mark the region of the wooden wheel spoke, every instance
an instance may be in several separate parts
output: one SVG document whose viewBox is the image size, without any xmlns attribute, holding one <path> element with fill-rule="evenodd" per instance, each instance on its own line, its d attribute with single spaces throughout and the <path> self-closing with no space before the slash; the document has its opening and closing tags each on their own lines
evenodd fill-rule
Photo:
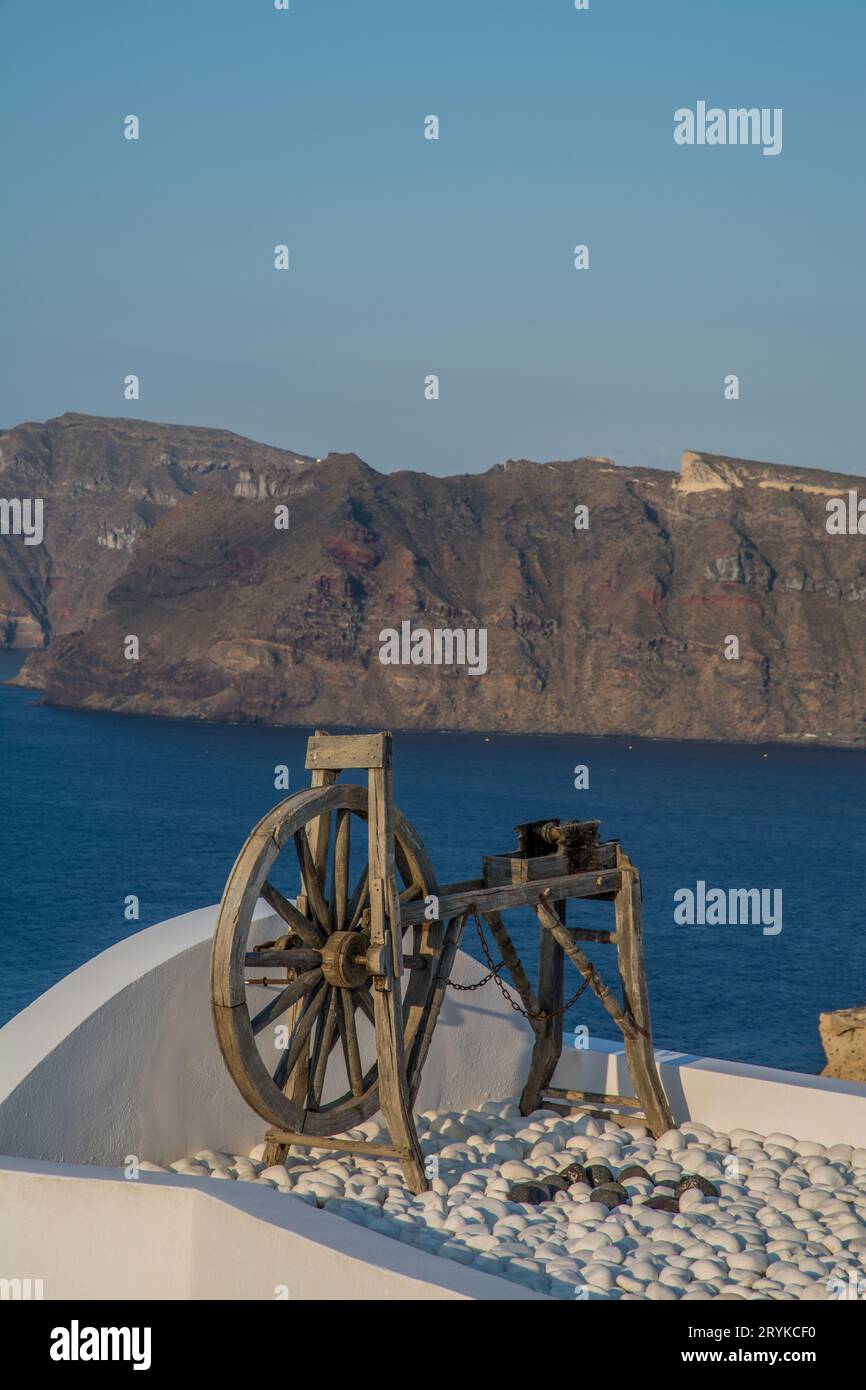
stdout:
<svg viewBox="0 0 866 1390">
<path fill-rule="evenodd" d="M 354 992 L 358 1006 L 365 1015 L 370 1023 L 375 1027 L 375 1018 L 373 1002 L 368 988 L 366 986 Z"/>
<path fill-rule="evenodd" d="M 327 868 L 330 844 L 331 820 L 331 814 L 327 813 L 319 817 L 312 825 L 307 828 L 307 837 L 320 883 L 324 885 L 327 880 Z"/>
<path fill-rule="evenodd" d="M 295 1026 L 288 1045 L 276 1068 L 273 1079 L 282 1089 L 291 1077 L 298 1062 L 301 1058 L 306 1047 L 311 1030 L 322 1007 L 329 987 L 323 978 L 315 988 L 315 992 L 309 995 L 300 1018 Z"/>
<path fill-rule="evenodd" d="M 340 931 L 345 929 L 348 904 L 351 812 L 343 809 L 337 812 L 332 871 L 331 905 L 331 919 L 334 929 Z"/>
<path fill-rule="evenodd" d="M 423 895 L 423 885 L 413 880 L 399 895 L 400 904 L 410 902 Z"/>
<path fill-rule="evenodd" d="M 306 834 L 303 830 L 298 830 L 293 837 L 302 879 L 303 889 L 319 925 L 326 936 L 330 933 L 330 915 L 324 896 L 321 881 L 314 862 Z"/>
<path fill-rule="evenodd" d="M 260 891 L 260 895 L 285 923 L 310 947 L 318 947 L 323 943 L 324 935 L 318 925 L 302 915 L 294 905 L 270 883 L 266 882 Z"/>
<path fill-rule="evenodd" d="M 406 890 L 413 885 L 414 875 L 407 855 L 403 846 L 395 839 L 394 848 L 396 866 L 404 885 Z"/>
<path fill-rule="evenodd" d="M 369 896 L 369 866 L 365 865 L 346 910 L 347 930 L 354 930 L 360 920 L 362 913 L 368 902 Z"/>
<path fill-rule="evenodd" d="M 338 1005 L 338 990 L 332 986 L 328 992 L 326 1006 L 319 1013 L 312 1053 L 308 1092 L 308 1105 L 317 1110 L 320 1105 L 326 1069 L 336 1036 Z"/>
<path fill-rule="evenodd" d="M 354 1016 L 357 1005 L 356 999 L 362 991 L 341 990 L 341 1010 L 338 1016 L 338 1023 L 347 1075 L 353 1096 L 361 1096 L 364 1091 L 364 1080 L 361 1066 L 360 1053 Z"/>
<path fill-rule="evenodd" d="M 302 974 L 297 980 L 292 982 L 269 1002 L 264 1008 L 251 1019 L 251 1025 L 254 1035 L 260 1033 L 267 1025 L 280 1017 L 286 1010 L 316 987 L 322 978 L 322 972 L 319 967 Z"/>
</svg>

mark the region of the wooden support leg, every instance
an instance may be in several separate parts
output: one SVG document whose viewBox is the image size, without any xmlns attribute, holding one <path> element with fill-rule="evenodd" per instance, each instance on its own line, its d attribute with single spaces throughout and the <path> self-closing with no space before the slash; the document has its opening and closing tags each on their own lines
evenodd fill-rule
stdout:
<svg viewBox="0 0 866 1390">
<path fill-rule="evenodd" d="M 370 923 L 371 945 L 390 948 L 390 968 L 387 975 L 375 977 L 373 995 L 376 1043 L 379 1074 L 380 1106 L 409 1189 L 417 1194 L 430 1188 L 424 1169 L 424 1159 L 412 1117 L 405 1056 L 401 982 L 402 964 L 402 942 L 399 895 L 396 888 L 392 810 L 391 770 L 389 766 L 369 772 L 370 809 L 369 813 Z"/>
<path fill-rule="evenodd" d="M 414 1078 L 409 1100 L 413 1105 L 420 1085 L 424 1065 L 444 998 L 454 960 L 459 947 L 463 929 L 463 916 L 450 919 L 446 930 L 441 922 L 432 924 L 428 936 L 434 952 L 431 956 L 431 967 L 436 969 L 436 981 L 434 989 L 414 1042 L 410 1059 L 409 1076 Z M 416 939 L 415 951 L 422 950 L 421 942 Z"/>
<path fill-rule="evenodd" d="M 563 1002 L 564 957 L 562 948 L 550 932 L 542 931 L 539 935 L 539 962 L 537 996 L 539 1010 L 544 1017 L 534 1021 L 535 1040 L 528 1077 L 519 1104 L 521 1113 L 526 1115 L 541 1107 L 543 1094 L 552 1077 L 561 1055 L 563 1034 L 563 1020 L 561 1011 Z M 557 902 L 553 906 L 559 921 L 565 921 L 565 902 Z"/>
<path fill-rule="evenodd" d="M 634 1087 L 652 1133 L 656 1137 L 674 1127 L 674 1120 L 660 1078 L 653 1050 L 650 1014 L 643 948 L 642 907 L 640 876 L 619 846 L 617 852 L 617 867 L 622 869 L 621 887 L 615 898 L 617 957 L 625 1007 L 637 1027 L 631 1036 L 625 1035 L 625 1055 Z"/>
</svg>

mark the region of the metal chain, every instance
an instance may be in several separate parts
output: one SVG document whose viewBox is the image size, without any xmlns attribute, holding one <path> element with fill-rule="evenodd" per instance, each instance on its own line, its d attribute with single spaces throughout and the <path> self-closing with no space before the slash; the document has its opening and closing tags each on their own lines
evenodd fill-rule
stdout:
<svg viewBox="0 0 866 1390">
<path fill-rule="evenodd" d="M 480 981 L 470 985 L 463 985 L 450 978 L 446 981 L 447 985 L 460 992 L 471 992 L 481 988 L 493 979 L 504 999 L 514 1011 L 529 1019 L 552 1019 L 562 1016 L 578 1000 L 589 985 L 589 981 L 585 979 L 567 1002 L 559 1009 L 549 1012 L 545 1011 L 535 1012 L 524 1009 L 513 997 L 501 978 L 499 972 L 504 962 L 494 963 L 475 905 L 473 904 L 463 913 L 461 921 L 461 932 L 469 915 L 473 917 L 482 952 L 489 971 Z"/>
</svg>

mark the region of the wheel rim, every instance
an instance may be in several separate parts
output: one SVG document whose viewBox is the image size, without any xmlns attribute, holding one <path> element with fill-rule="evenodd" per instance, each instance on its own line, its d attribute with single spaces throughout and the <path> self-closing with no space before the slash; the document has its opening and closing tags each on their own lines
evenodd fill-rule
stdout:
<svg viewBox="0 0 866 1390">
<path fill-rule="evenodd" d="M 250 1106 L 274 1126 L 298 1133 L 332 1135 L 356 1126 L 379 1109 L 378 1069 L 372 1035 L 373 1013 L 372 978 L 360 963 L 366 949 L 362 915 L 368 899 L 365 849 L 361 871 L 351 882 L 350 859 L 353 825 L 362 821 L 366 846 L 367 793 L 364 787 L 346 782 L 296 793 L 269 812 L 252 831 L 233 866 L 220 906 L 211 960 L 211 994 L 218 1041 L 230 1073 Z M 427 927 L 403 931 L 404 955 L 411 939 L 411 963 L 403 980 L 404 1045 L 410 1091 L 416 1089 L 415 1043 L 435 987 L 437 950 L 431 948 Z M 408 821 L 394 809 L 395 855 L 406 901 L 437 892 L 436 882 L 424 845 Z M 283 923 L 283 934 L 267 952 L 249 951 L 250 928 L 258 897 L 263 897 Z M 307 910 L 302 914 L 269 879 L 283 850 L 295 861 Z M 325 815 L 329 819 L 326 852 L 316 865 L 306 830 Z M 280 983 L 264 1000 L 262 988 L 246 983 L 261 970 L 272 977 L 278 970 Z"/>
</svg>

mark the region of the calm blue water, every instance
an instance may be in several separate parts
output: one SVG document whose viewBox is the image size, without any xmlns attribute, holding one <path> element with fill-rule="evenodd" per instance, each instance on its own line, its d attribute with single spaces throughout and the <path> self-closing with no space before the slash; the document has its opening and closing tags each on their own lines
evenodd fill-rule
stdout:
<svg viewBox="0 0 866 1390">
<path fill-rule="evenodd" d="M 837 750 L 756 748 L 557 737 L 402 734 L 395 737 L 395 786 L 398 805 L 421 832 L 441 880 L 479 876 L 482 853 L 512 848 L 514 823 L 547 816 L 601 818 L 604 838 L 619 838 L 643 873 L 648 963 L 656 1045 L 813 1072 L 824 1064 L 817 1031 L 817 1012 L 866 1001 L 866 755 Z M 227 873 L 249 828 L 284 792 L 274 791 L 274 765 L 289 765 L 292 791 L 308 784 L 303 762 L 307 732 L 70 712 L 39 707 L 35 693 L 0 686 L 0 1022 L 5 1020 L 76 966 L 136 929 L 219 899 Z M 782 888 L 785 924 L 779 937 L 764 936 L 758 926 L 682 927 L 673 922 L 673 893 L 702 879 L 717 887 Z M 568 1018 L 610 1038 L 616 1030 L 586 995 Z M 534 968 L 536 927 L 530 914 L 510 917 L 514 938 Z M 585 904 L 570 909 L 571 924 L 604 925 L 613 918 L 609 905 Z M 580 762 L 590 765 L 590 791 L 575 792 L 572 769 Z M 129 893 L 141 898 L 140 922 L 125 922 L 122 903 Z M 0 681 L 15 673 L 21 658 L 0 652 Z M 470 926 L 463 945 L 479 956 Z M 602 948 L 594 953 L 599 964 L 614 956 Z M 569 994 L 578 981 L 567 965 Z"/>
</svg>

